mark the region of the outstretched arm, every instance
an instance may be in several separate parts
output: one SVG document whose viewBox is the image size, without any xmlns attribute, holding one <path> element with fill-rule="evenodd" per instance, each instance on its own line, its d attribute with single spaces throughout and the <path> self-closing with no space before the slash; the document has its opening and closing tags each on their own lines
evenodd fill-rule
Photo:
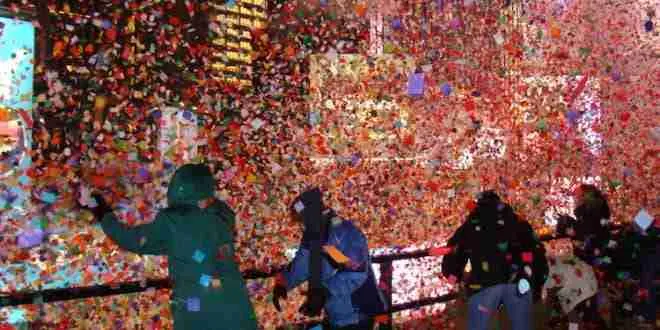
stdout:
<svg viewBox="0 0 660 330">
<path fill-rule="evenodd" d="M 285 282 L 286 289 L 290 291 L 308 279 L 309 275 L 309 262 L 310 254 L 309 250 L 304 248 L 301 246 L 296 253 L 296 255 L 287 268 L 282 274 L 282 278 Z"/>
<path fill-rule="evenodd" d="M 133 227 L 128 227 L 120 223 L 112 212 L 109 212 L 104 215 L 101 221 L 101 225 L 104 232 L 118 245 L 124 249 L 138 254 L 161 255 L 167 253 L 167 243 L 170 238 L 167 221 L 170 221 L 167 215 L 160 211 L 155 220 L 151 223 Z"/>
<path fill-rule="evenodd" d="M 442 266 L 442 275 L 448 278 L 453 277 L 456 279 L 461 279 L 463 275 L 465 267 L 468 261 L 468 257 L 465 251 L 465 241 L 466 239 L 465 234 L 466 228 L 464 223 L 457 230 L 447 243 L 447 247 L 451 248 L 451 252 L 443 257 Z"/>
</svg>

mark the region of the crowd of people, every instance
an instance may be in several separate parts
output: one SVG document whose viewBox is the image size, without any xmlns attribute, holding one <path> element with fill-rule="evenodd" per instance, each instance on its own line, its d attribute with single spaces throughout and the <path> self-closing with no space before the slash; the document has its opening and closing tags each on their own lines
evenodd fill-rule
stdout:
<svg viewBox="0 0 660 330">
<path fill-rule="evenodd" d="M 572 329 L 605 329 L 612 326 L 611 319 L 605 320 L 601 312 L 608 307 L 611 314 L 635 316 L 640 326 L 653 327 L 656 320 L 656 289 L 653 283 L 657 272 L 657 259 L 660 252 L 660 226 L 650 218 L 633 222 L 632 226 L 614 235 L 607 198 L 595 186 L 583 184 L 576 191 L 577 206 L 572 217 L 566 214 L 558 219 L 557 234 L 570 236 L 573 246 L 573 254 L 547 258 L 545 248 L 530 225 L 492 189 L 479 193 L 464 222 L 449 240 L 446 247 L 431 249 L 430 255 L 443 256 L 442 275 L 467 296 L 468 330 L 488 329 L 492 317 L 501 306 L 505 308 L 514 330 L 532 329 L 532 305 L 538 301 L 559 308 L 558 320 Z M 92 210 L 106 234 L 122 248 L 140 254 L 165 255 L 169 256 L 169 274 L 174 284 L 171 305 L 175 329 L 258 329 L 258 322 L 234 254 L 233 242 L 235 215 L 228 205 L 215 197 L 215 180 L 208 166 L 188 164 L 178 169 L 169 184 L 167 193 L 168 207 L 160 211 L 152 223 L 129 228 L 122 226 L 102 195 L 94 195 L 96 205 Z M 327 316 L 324 325 L 332 329 L 373 329 L 376 317 L 387 312 L 388 307 L 371 265 L 367 239 L 361 230 L 324 203 L 322 190 L 312 187 L 301 194 L 290 204 L 291 220 L 302 224 L 303 234 L 297 253 L 287 268 L 276 277 L 272 300 L 277 310 L 281 310 L 281 301 L 287 299 L 287 292 L 307 282 L 307 299 L 298 312 L 309 317 Z"/>
</svg>

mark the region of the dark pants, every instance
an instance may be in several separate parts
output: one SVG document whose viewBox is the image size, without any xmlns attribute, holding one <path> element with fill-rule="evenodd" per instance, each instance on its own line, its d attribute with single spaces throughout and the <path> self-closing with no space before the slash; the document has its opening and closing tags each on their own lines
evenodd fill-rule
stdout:
<svg viewBox="0 0 660 330">
<path fill-rule="evenodd" d="M 532 295 L 531 291 L 523 295 L 519 295 L 516 284 L 499 284 L 484 289 L 470 297 L 468 301 L 468 329 L 473 330 L 488 330 L 491 317 L 495 315 L 500 304 L 504 304 L 508 317 L 512 324 L 511 330 L 530 330 L 532 327 Z"/>
<path fill-rule="evenodd" d="M 641 315 L 648 321 L 656 321 L 657 291 L 654 282 L 656 275 L 660 270 L 660 253 L 656 253 L 647 255 L 642 257 L 641 264 L 640 284 L 640 288 L 648 290 L 648 297 L 640 303 L 639 307 Z"/>
</svg>

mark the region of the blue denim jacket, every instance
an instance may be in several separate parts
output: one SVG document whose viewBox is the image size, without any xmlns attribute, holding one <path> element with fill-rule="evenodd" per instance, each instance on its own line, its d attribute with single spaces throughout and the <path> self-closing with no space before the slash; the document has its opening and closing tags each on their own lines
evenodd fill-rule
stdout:
<svg viewBox="0 0 660 330">
<path fill-rule="evenodd" d="M 331 221 L 328 230 L 328 240 L 326 244 L 334 246 L 355 263 L 361 266 L 362 271 L 341 271 L 334 267 L 326 258 L 322 258 L 322 267 L 321 273 L 322 284 L 330 293 L 325 305 L 325 310 L 330 322 L 333 326 L 341 327 L 358 323 L 362 316 L 351 298 L 351 294 L 364 284 L 371 269 L 371 265 L 367 241 L 365 235 L 351 222 L 334 217 Z M 309 250 L 301 245 L 288 269 L 283 274 L 287 284 L 287 291 L 292 289 L 309 279 Z"/>
</svg>

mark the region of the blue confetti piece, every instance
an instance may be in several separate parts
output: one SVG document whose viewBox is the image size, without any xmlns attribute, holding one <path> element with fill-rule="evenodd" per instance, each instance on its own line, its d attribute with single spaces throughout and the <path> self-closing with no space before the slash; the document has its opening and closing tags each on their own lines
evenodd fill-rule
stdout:
<svg viewBox="0 0 660 330">
<path fill-rule="evenodd" d="M 188 311 L 193 312 L 199 312 L 200 310 L 200 299 L 196 297 L 190 297 L 192 298 L 188 298 L 186 302 L 187 308 Z"/>
<path fill-rule="evenodd" d="M 27 322 L 26 317 L 25 311 L 22 309 L 18 309 L 18 308 L 10 311 L 9 316 L 7 321 L 11 324 L 14 324 Z"/>
<path fill-rule="evenodd" d="M 235 0 L 229 0 L 226 2 L 226 6 L 228 7 L 232 7 L 235 6 L 236 3 Z"/>
<path fill-rule="evenodd" d="M 452 88 L 450 84 L 449 83 L 445 83 L 441 86 L 441 90 L 445 96 L 450 96 L 452 92 Z"/>
<path fill-rule="evenodd" d="M 645 22 L 645 28 L 646 32 L 652 32 L 654 28 L 654 24 L 652 20 L 649 19 L 649 20 Z"/>
<path fill-rule="evenodd" d="M 33 230 L 35 231 L 30 231 L 22 233 L 18 236 L 17 244 L 21 248 L 28 249 L 40 245 L 44 241 L 45 233 L 41 230 Z"/>
<path fill-rule="evenodd" d="M 436 0 L 436 6 L 438 10 L 439 11 L 443 11 L 445 6 L 445 1 L 443 0 Z"/>
<path fill-rule="evenodd" d="M 571 110 L 566 113 L 566 117 L 570 123 L 575 123 L 578 119 L 579 117 L 579 113 L 576 112 Z"/>
<path fill-rule="evenodd" d="M 19 167 L 22 169 L 27 169 L 31 167 L 32 163 L 32 161 L 30 157 L 23 157 L 20 162 Z"/>
<path fill-rule="evenodd" d="M 205 254 L 201 251 L 196 249 L 193 255 L 193 259 L 198 263 L 202 263 L 205 258 Z"/>
<path fill-rule="evenodd" d="M 148 170 L 145 168 L 143 167 L 138 170 L 138 175 L 141 180 L 145 180 L 145 181 L 149 179 L 150 178 L 150 174 Z"/>
<path fill-rule="evenodd" d="M 627 167 L 623 169 L 623 173 L 624 177 L 629 177 L 633 175 L 633 170 Z"/>
<path fill-rule="evenodd" d="M 392 28 L 396 30 L 400 29 L 402 26 L 401 20 L 397 18 L 393 20 L 391 26 L 392 24 Z"/>
<path fill-rule="evenodd" d="M 313 126 L 314 126 L 318 125 L 321 121 L 321 118 L 319 113 L 315 112 L 311 112 L 309 115 L 309 124 Z"/>
<path fill-rule="evenodd" d="M 51 192 L 42 192 L 40 197 L 42 201 L 48 204 L 53 204 L 57 199 L 57 195 Z"/>
<path fill-rule="evenodd" d="M 619 272 L 618 274 L 617 272 L 617 277 L 621 280 L 625 280 L 629 278 L 630 278 L 630 273 L 628 272 Z"/>
<path fill-rule="evenodd" d="M 29 185 L 31 180 L 30 179 L 28 176 L 24 175 L 23 175 L 19 177 L 19 183 L 22 185 Z"/>
<path fill-rule="evenodd" d="M 351 165 L 353 166 L 357 166 L 359 164 L 360 160 L 361 159 L 359 154 L 353 154 L 351 157 Z"/>
<path fill-rule="evenodd" d="M 199 281 L 202 286 L 207 287 L 210 285 L 212 279 L 211 276 L 210 276 L 206 274 L 202 274 Z"/>
<path fill-rule="evenodd" d="M 409 96 L 422 96 L 424 93 L 424 74 L 422 73 L 413 73 L 410 77 L 408 81 L 408 92 Z"/>
<path fill-rule="evenodd" d="M 167 160 L 166 159 L 163 163 L 165 169 L 167 170 L 173 168 L 174 168 L 174 164 L 171 162 Z"/>
<path fill-rule="evenodd" d="M 108 20 L 103 20 L 101 24 L 101 27 L 106 30 L 110 29 L 112 27 L 112 23 Z"/>
<path fill-rule="evenodd" d="M 530 289 L 530 285 L 528 281 L 525 279 L 521 279 L 518 283 L 518 289 L 519 293 L 523 295 L 527 293 Z"/>
</svg>

